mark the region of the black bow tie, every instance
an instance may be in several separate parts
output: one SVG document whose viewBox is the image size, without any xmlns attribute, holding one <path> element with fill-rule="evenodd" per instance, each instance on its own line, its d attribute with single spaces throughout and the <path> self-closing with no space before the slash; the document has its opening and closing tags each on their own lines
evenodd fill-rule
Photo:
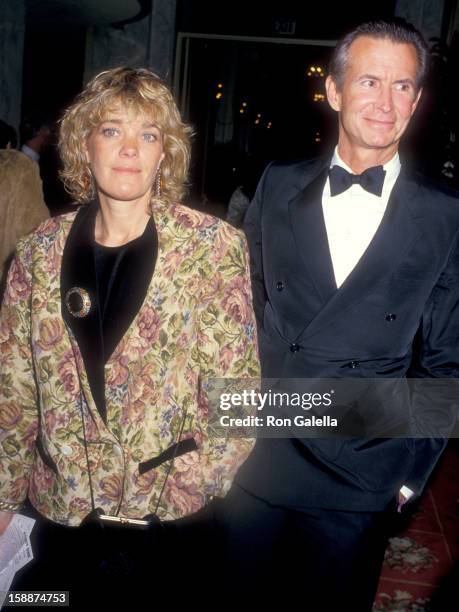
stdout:
<svg viewBox="0 0 459 612">
<path fill-rule="evenodd" d="M 341 166 L 335 165 L 329 170 L 330 188 L 331 197 L 341 194 L 354 184 L 358 184 L 367 191 L 379 197 L 381 196 L 386 172 L 381 165 L 369 168 L 359 175 L 351 174 Z"/>
</svg>

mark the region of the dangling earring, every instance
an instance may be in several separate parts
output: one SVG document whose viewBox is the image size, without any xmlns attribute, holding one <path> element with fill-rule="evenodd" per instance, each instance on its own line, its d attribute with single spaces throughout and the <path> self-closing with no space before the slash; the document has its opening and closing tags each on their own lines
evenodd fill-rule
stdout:
<svg viewBox="0 0 459 612">
<path fill-rule="evenodd" d="M 154 187 L 155 192 L 155 196 L 160 199 L 162 192 L 162 175 L 161 166 L 159 165 L 156 172 Z"/>
<path fill-rule="evenodd" d="M 95 193 L 94 186 L 93 177 L 89 166 L 86 166 L 84 170 L 84 174 L 82 178 L 83 186 L 84 189 L 89 198 L 93 198 Z"/>
</svg>

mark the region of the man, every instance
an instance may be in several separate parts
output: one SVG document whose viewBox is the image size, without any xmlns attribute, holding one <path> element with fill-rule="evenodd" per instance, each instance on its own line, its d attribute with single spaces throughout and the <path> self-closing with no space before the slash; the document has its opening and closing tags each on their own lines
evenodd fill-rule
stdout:
<svg viewBox="0 0 459 612">
<path fill-rule="evenodd" d="M 409 23 L 394 21 L 362 24 L 337 44 L 326 83 L 328 102 L 338 114 L 340 138 L 331 159 L 290 164 L 271 163 L 263 175 L 246 218 L 245 227 L 251 249 L 255 303 L 258 319 L 263 376 L 273 378 L 371 378 L 383 380 L 409 376 L 455 378 L 459 362 L 459 210 L 456 198 L 404 170 L 399 161 L 398 146 L 419 101 L 426 72 L 427 48 L 419 33 Z M 242 468 L 227 501 L 225 516 L 230 559 L 256 593 L 303 599 L 306 609 L 371 611 L 387 539 L 386 516 L 413 495 L 419 495 L 444 446 L 444 440 L 415 437 L 425 431 L 431 405 L 422 394 L 414 390 L 411 407 L 408 393 L 396 398 L 403 410 L 423 415 L 410 423 L 413 438 L 261 439 Z"/>
<path fill-rule="evenodd" d="M 48 146 L 51 138 L 51 132 L 49 124 L 39 113 L 34 113 L 29 115 L 21 122 L 20 131 L 22 147 L 21 145 L 21 152 L 38 164 L 41 156 Z"/>
</svg>

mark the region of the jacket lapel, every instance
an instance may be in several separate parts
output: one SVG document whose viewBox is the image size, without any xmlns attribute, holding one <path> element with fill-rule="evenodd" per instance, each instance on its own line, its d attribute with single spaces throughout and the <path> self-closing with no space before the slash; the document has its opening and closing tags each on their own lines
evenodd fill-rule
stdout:
<svg viewBox="0 0 459 612">
<path fill-rule="evenodd" d="M 63 318 L 75 338 L 82 356 L 92 394 L 101 417 L 106 423 L 106 413 L 104 387 L 104 364 L 102 334 L 98 301 L 97 296 L 97 285 L 93 249 L 93 241 L 97 204 L 93 203 L 80 209 L 73 223 L 65 244 L 63 255 L 61 271 L 61 310 Z M 82 304 L 78 292 L 82 292 L 89 297 L 89 311 L 81 316 L 74 316 Z M 72 297 L 68 294 L 74 289 Z"/>
<path fill-rule="evenodd" d="M 327 164 L 313 180 L 295 197 L 289 202 L 289 219 L 296 246 L 306 270 L 312 281 L 315 288 L 325 304 L 337 291 L 323 213 L 322 204 L 322 194 L 327 177 L 329 164 Z"/>
<path fill-rule="evenodd" d="M 363 299 L 383 279 L 389 277 L 422 234 L 422 229 L 413 211 L 410 203 L 415 197 L 411 187 L 401 173 L 393 189 L 384 215 L 380 225 L 368 247 L 355 267 L 339 289 L 330 298 L 324 307 L 303 331 L 300 337 L 304 338 L 316 333 L 336 317 L 342 315 L 344 311 Z"/>
<path fill-rule="evenodd" d="M 158 239 L 154 221 L 150 220 L 142 237 L 126 252 L 113 272 L 114 280 L 105 316 L 105 334 L 102 328 L 102 318 L 98 301 L 97 282 L 93 247 L 95 222 L 98 206 L 94 203 L 78 212 L 64 247 L 61 276 L 61 306 L 63 318 L 74 335 L 83 359 L 91 390 L 99 413 L 106 424 L 107 420 L 105 394 L 105 363 L 122 339 L 141 308 L 147 294 L 156 263 Z M 88 294 L 90 302 L 89 312 L 80 317 L 71 313 L 78 304 L 78 293 L 68 307 L 68 292 L 73 289 L 82 290 Z"/>
</svg>

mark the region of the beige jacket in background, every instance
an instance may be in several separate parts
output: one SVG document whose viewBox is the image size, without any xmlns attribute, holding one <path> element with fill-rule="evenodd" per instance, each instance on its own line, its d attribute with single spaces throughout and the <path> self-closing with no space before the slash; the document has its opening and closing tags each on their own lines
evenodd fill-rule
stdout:
<svg viewBox="0 0 459 612">
<path fill-rule="evenodd" d="M 45 203 L 43 195 L 42 182 L 40 177 L 38 164 L 21 152 L 14 150 L 0 150 L 0 277 L 2 276 L 5 263 L 13 252 L 19 238 L 29 233 L 40 223 L 49 217 L 49 211 Z"/>
</svg>

